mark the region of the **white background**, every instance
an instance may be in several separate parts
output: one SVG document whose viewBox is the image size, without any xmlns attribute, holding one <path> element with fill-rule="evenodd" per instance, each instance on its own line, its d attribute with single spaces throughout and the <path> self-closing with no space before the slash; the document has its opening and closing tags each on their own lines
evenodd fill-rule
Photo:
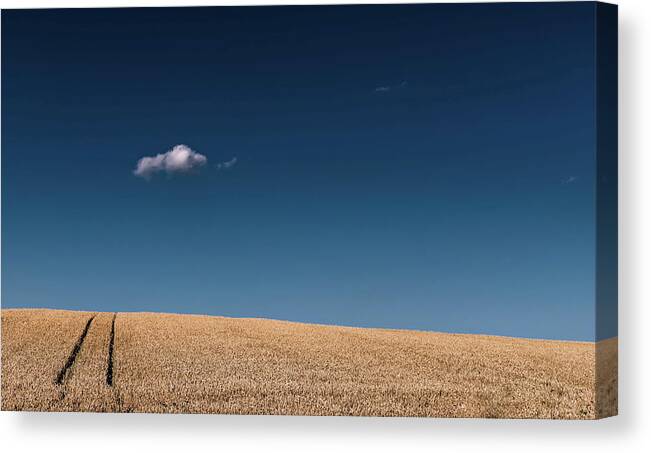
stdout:
<svg viewBox="0 0 651 453">
<path fill-rule="evenodd" d="M 218 451 L 278 451 L 287 452 L 320 451 L 414 451 L 540 452 L 589 450 L 593 452 L 646 451 L 651 447 L 651 378 L 649 362 L 651 295 L 651 239 L 651 145 L 648 132 L 651 127 L 651 64 L 651 1 L 621 0 L 619 4 L 620 108 L 620 315 L 619 338 L 620 343 L 619 417 L 600 421 L 542 421 L 407 419 L 332 417 L 210 416 L 192 415 L 76 414 L 0 413 L 0 448 L 7 452 L 32 451 L 151 451 L 205 450 Z M 12 1 L 0 0 L 1 8 L 57 7 L 205 5 L 216 4 L 275 4 L 274 0 L 242 1 L 159 1 L 155 0 L 117 1 L 88 0 Z M 349 3 L 349 1 L 288 1 L 284 4 Z M 379 1 L 367 2 L 358 3 L 392 3 Z"/>
</svg>

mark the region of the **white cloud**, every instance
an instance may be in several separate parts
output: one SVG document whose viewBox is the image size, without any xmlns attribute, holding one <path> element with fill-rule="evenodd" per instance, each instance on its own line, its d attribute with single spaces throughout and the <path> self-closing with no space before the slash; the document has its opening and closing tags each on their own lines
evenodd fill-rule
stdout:
<svg viewBox="0 0 651 453">
<path fill-rule="evenodd" d="M 234 166 L 237 162 L 237 157 L 233 157 L 231 160 L 223 162 L 217 164 L 217 168 L 222 169 L 228 169 Z"/>
<path fill-rule="evenodd" d="M 136 168 L 133 172 L 136 176 L 142 177 L 148 179 L 155 173 L 164 171 L 168 173 L 185 172 L 197 167 L 203 166 L 207 161 L 207 157 L 194 151 L 186 145 L 181 144 L 175 146 L 170 150 L 165 153 L 150 157 L 144 157 L 138 160 Z"/>
<path fill-rule="evenodd" d="M 386 93 L 391 91 L 395 89 L 403 89 L 407 87 L 408 83 L 406 80 L 404 80 L 397 84 L 396 84 L 377 86 L 374 91 L 377 93 Z"/>
</svg>

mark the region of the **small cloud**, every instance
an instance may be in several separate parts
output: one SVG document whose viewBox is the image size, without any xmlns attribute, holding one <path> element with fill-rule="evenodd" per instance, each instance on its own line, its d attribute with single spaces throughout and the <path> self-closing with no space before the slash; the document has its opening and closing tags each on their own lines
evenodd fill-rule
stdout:
<svg viewBox="0 0 651 453">
<path fill-rule="evenodd" d="M 578 179 L 578 177 L 574 176 L 570 176 L 562 180 L 562 184 L 571 184 L 577 181 Z"/>
<path fill-rule="evenodd" d="M 137 176 L 149 180 L 153 174 L 164 171 L 169 174 L 174 173 L 186 172 L 192 169 L 205 165 L 208 159 L 205 156 L 194 151 L 186 145 L 181 144 L 175 146 L 170 150 L 165 153 L 150 157 L 146 156 L 138 160 L 137 165 L 133 173 Z"/>
<path fill-rule="evenodd" d="M 234 166 L 237 162 L 237 157 L 233 157 L 232 159 L 224 162 L 218 163 L 217 166 L 218 169 L 228 169 Z"/>
<path fill-rule="evenodd" d="M 403 89 L 407 87 L 408 83 L 405 79 L 399 83 L 391 85 L 386 85 L 378 86 L 373 90 L 377 93 L 385 93 L 390 91 L 399 89 Z"/>
</svg>

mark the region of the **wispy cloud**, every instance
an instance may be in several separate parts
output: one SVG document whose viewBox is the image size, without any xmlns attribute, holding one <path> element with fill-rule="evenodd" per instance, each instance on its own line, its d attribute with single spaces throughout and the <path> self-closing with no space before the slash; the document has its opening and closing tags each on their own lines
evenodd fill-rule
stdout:
<svg viewBox="0 0 651 453">
<path fill-rule="evenodd" d="M 562 184 L 571 184 L 577 181 L 578 179 L 578 177 L 574 176 L 569 176 L 562 180 Z"/>
<path fill-rule="evenodd" d="M 233 157 L 233 158 L 227 161 L 223 162 L 217 164 L 217 168 L 220 169 L 228 169 L 234 166 L 237 162 L 237 157 Z"/>
<path fill-rule="evenodd" d="M 137 176 L 149 180 L 154 173 L 165 172 L 169 174 L 174 173 L 186 172 L 198 167 L 205 165 L 207 161 L 207 157 L 194 151 L 186 145 L 181 144 L 175 146 L 170 150 L 164 153 L 149 157 L 149 155 L 138 160 L 137 165 L 133 172 Z"/>
<path fill-rule="evenodd" d="M 404 80 L 400 82 L 400 83 L 392 85 L 384 85 L 378 86 L 373 90 L 377 93 L 386 93 L 391 91 L 395 89 L 401 89 L 407 87 L 408 81 Z"/>
</svg>

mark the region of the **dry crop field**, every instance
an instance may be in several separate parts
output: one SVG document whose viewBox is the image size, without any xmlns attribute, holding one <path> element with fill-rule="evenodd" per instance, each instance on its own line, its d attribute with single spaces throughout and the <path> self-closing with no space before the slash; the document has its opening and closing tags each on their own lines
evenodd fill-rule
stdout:
<svg viewBox="0 0 651 453">
<path fill-rule="evenodd" d="M 63 411 L 326 415 L 538 418 L 593 418 L 617 413 L 617 338 L 596 343 L 551 341 L 399 330 L 370 329 L 317 325 L 259 319 L 242 319 L 207 316 L 144 313 L 101 313 L 32 309 L 2 310 L 2 410 Z M 604 383 L 596 393 L 595 378 Z"/>
</svg>

